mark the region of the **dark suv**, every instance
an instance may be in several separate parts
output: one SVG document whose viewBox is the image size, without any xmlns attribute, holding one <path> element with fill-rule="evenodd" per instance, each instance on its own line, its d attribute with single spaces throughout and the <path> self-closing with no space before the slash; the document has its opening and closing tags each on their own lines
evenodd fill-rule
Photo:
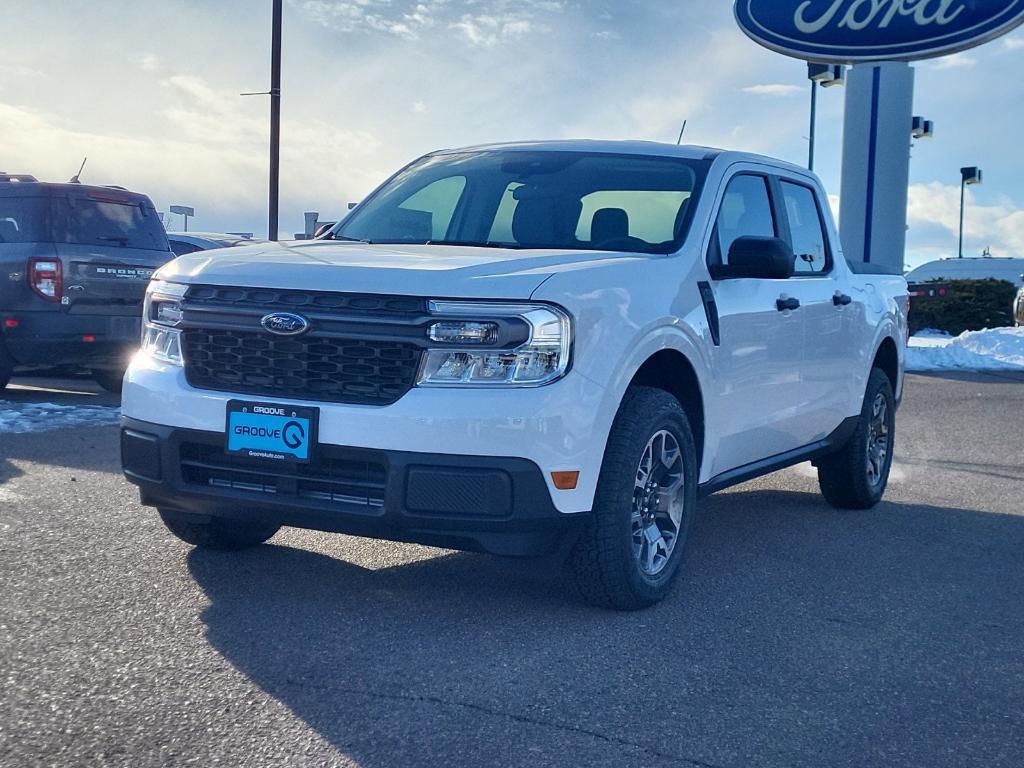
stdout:
<svg viewBox="0 0 1024 768">
<path fill-rule="evenodd" d="M 118 392 L 129 357 L 139 344 L 142 304 L 150 274 L 173 257 L 162 223 L 149 197 L 119 188 L 39 182 L 31 176 L 0 173 L 0 390 L 5 387 L 15 369 L 66 366 L 87 368 L 103 388 Z"/>
</svg>

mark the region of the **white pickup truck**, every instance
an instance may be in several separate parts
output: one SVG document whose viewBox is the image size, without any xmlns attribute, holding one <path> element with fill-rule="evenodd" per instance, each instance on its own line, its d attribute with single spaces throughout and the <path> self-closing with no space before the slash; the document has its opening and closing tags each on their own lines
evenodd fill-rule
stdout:
<svg viewBox="0 0 1024 768">
<path fill-rule="evenodd" d="M 617 609 L 638 609 L 663 599 L 681 568 L 689 528 L 701 496 L 800 462 L 815 462 L 824 498 L 840 508 L 870 508 L 883 497 L 892 460 L 895 412 L 902 388 L 908 290 L 902 276 L 855 274 L 844 259 L 824 191 L 817 177 L 788 163 L 737 152 L 633 142 L 561 142 L 503 145 L 435 152 L 400 170 L 319 240 L 188 254 L 160 269 L 148 289 L 143 346 L 125 377 L 121 450 L 125 473 L 174 534 L 192 545 L 230 550 L 258 545 L 286 525 L 511 556 L 562 555 L 585 600 Z"/>
</svg>

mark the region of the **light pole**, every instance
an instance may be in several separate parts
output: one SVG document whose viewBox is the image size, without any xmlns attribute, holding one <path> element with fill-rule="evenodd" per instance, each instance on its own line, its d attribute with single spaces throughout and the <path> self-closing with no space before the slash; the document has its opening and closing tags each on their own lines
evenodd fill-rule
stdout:
<svg viewBox="0 0 1024 768">
<path fill-rule="evenodd" d="M 842 86 L 845 81 L 845 68 L 841 65 L 808 63 L 808 77 L 811 82 L 811 98 L 808 169 L 814 171 L 816 132 L 817 94 L 817 86 L 827 87 Z"/>
<path fill-rule="evenodd" d="M 961 169 L 962 182 L 961 180 L 960 214 L 959 255 L 960 259 L 964 258 L 964 252 L 963 248 L 964 240 L 965 192 L 966 186 L 971 185 L 981 184 L 983 180 L 983 171 L 977 167 L 965 167 Z"/>
<path fill-rule="evenodd" d="M 239 95 L 244 96 L 270 95 L 270 151 L 269 174 L 268 239 L 272 241 L 278 241 L 279 219 L 280 140 L 281 100 L 282 19 L 283 13 L 283 0 L 273 0 L 272 21 L 271 70 L 271 86 L 268 92 L 247 92 Z"/>
</svg>

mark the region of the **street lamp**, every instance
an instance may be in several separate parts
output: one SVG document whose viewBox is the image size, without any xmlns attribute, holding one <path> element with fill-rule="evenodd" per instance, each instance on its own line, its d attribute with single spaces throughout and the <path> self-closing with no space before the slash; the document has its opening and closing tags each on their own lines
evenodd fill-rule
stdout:
<svg viewBox="0 0 1024 768">
<path fill-rule="evenodd" d="M 981 184 L 983 180 L 983 171 L 977 167 L 963 167 L 961 171 L 962 180 L 961 185 L 960 208 L 960 226 L 959 249 L 959 259 L 964 258 L 963 248 L 964 236 L 965 189 L 969 185 L 974 185 Z"/>
<path fill-rule="evenodd" d="M 816 129 L 817 95 L 817 86 L 827 87 L 841 86 L 845 84 L 845 67 L 839 65 L 808 63 L 808 77 L 811 82 L 811 100 L 809 146 L 809 159 L 808 164 L 809 170 L 814 171 Z"/>
<path fill-rule="evenodd" d="M 192 207 L 177 205 L 171 205 L 169 208 L 170 213 L 184 216 L 184 231 L 187 232 L 188 217 L 195 217 L 195 209 Z"/>
</svg>

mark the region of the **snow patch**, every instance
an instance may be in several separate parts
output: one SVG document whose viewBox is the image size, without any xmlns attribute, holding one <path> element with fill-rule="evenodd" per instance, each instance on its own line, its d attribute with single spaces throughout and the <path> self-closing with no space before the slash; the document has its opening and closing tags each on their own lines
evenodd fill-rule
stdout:
<svg viewBox="0 0 1024 768">
<path fill-rule="evenodd" d="M 0 401 L 0 433 L 29 433 L 79 427 L 112 425 L 118 423 L 121 409 L 111 406 L 66 406 L 44 403 L 20 403 Z"/>
<path fill-rule="evenodd" d="M 907 370 L 921 372 L 958 370 L 977 371 L 1024 371 L 1024 328 L 1002 328 L 967 333 L 955 338 L 934 332 L 923 332 L 910 339 L 907 357 Z"/>
</svg>

